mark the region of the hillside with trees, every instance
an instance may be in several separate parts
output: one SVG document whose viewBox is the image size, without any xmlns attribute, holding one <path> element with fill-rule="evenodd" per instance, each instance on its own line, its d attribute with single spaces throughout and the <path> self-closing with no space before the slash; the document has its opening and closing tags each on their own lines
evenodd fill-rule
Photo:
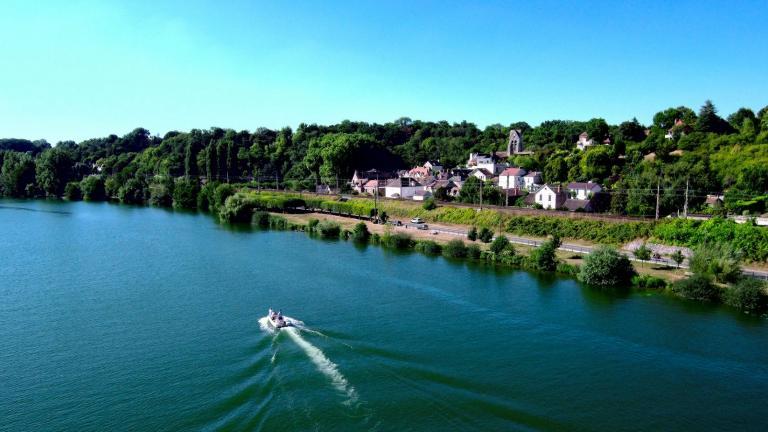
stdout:
<svg viewBox="0 0 768 432">
<path fill-rule="evenodd" d="M 168 133 L 159 137 L 140 127 L 121 137 L 114 135 L 79 142 L 63 141 L 53 146 L 44 141 L 0 139 L 0 195 L 12 197 L 83 197 L 90 200 L 113 199 L 128 203 L 146 203 L 189 207 L 204 203 L 205 184 L 258 182 L 262 185 L 294 190 L 313 189 L 316 184 L 348 181 L 355 169 L 393 170 L 421 165 L 427 160 L 440 160 L 445 167 L 464 165 L 470 152 L 489 153 L 505 149 L 510 128 L 523 131 L 526 149 L 534 153 L 514 156 L 508 161 L 513 165 L 541 171 L 545 183 L 595 180 L 605 186 L 610 198 L 608 212 L 630 215 L 653 215 L 656 205 L 656 192 L 659 188 L 661 215 L 673 214 L 683 208 L 687 192 L 689 209 L 702 209 L 707 193 L 725 193 L 725 212 L 754 214 L 765 212 L 768 199 L 768 106 L 756 112 L 744 107 L 723 119 L 709 100 L 697 112 L 687 107 L 671 107 L 655 114 L 651 125 L 643 125 L 634 118 L 614 126 L 599 118 L 583 121 L 550 120 L 533 127 L 524 122 L 490 125 L 482 129 L 471 123 L 426 122 L 404 118 L 383 124 L 346 121 L 328 126 L 302 124 L 295 130 L 257 128 L 254 132 L 217 128 Z M 600 144 L 584 151 L 576 150 L 574 143 L 583 131 Z M 493 185 L 486 185 L 482 191 L 490 198 L 495 197 Z M 469 182 L 468 187 L 479 190 L 480 185 Z"/>
</svg>

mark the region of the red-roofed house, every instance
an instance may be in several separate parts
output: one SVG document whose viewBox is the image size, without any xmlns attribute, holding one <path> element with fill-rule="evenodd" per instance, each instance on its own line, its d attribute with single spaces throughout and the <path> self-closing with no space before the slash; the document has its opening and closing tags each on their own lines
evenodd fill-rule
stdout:
<svg viewBox="0 0 768 432">
<path fill-rule="evenodd" d="M 526 169 L 521 168 L 514 167 L 508 168 L 501 172 L 498 183 L 499 187 L 503 189 L 520 188 L 524 188 L 524 177 L 527 173 Z"/>
</svg>

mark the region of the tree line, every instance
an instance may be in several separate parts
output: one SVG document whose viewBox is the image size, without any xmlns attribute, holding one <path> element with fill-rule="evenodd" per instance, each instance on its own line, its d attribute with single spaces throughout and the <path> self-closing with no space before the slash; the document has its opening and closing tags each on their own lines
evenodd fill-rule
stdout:
<svg viewBox="0 0 768 432">
<path fill-rule="evenodd" d="M 296 130 L 259 128 L 252 132 L 215 128 L 168 133 L 159 137 L 140 127 L 121 137 L 114 135 L 79 142 L 65 141 L 56 144 L 22 139 L 0 139 L 0 195 L 15 197 L 63 197 L 93 200 L 115 199 L 124 202 L 172 205 L 177 194 L 182 206 L 196 206 L 199 200 L 188 195 L 202 193 L 201 178 L 212 183 L 242 183 L 258 177 L 286 189 L 313 189 L 317 183 L 349 180 L 355 169 L 391 170 L 421 165 L 427 160 L 439 160 L 446 167 L 464 165 L 470 152 L 490 153 L 505 149 L 510 129 L 522 130 L 526 149 L 534 153 L 509 157 L 510 164 L 542 172 L 544 182 L 596 181 L 604 184 L 611 198 L 605 207 L 616 214 L 649 215 L 655 213 L 657 188 L 663 215 L 684 209 L 686 200 L 690 209 L 702 208 L 706 193 L 726 190 L 726 210 L 737 212 L 765 212 L 768 195 L 768 106 L 755 112 L 745 107 L 723 119 L 709 100 L 697 112 L 687 107 L 673 107 L 656 113 L 650 126 L 632 119 L 613 126 L 600 118 L 583 121 L 551 120 L 534 127 L 524 122 L 489 125 L 482 130 L 472 123 L 427 122 L 403 118 L 384 124 L 346 121 L 332 125 L 300 124 Z M 577 151 L 574 144 L 583 131 L 597 142 L 611 144 L 594 146 L 585 151 Z M 484 199 L 501 201 L 501 195 L 490 185 L 483 185 Z M 481 185 L 470 182 L 468 192 L 480 192 Z"/>
</svg>

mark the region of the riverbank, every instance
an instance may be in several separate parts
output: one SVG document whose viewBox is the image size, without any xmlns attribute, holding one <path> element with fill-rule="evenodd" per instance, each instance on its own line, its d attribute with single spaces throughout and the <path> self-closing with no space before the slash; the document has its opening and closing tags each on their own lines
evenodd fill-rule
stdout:
<svg viewBox="0 0 768 432">
<path fill-rule="evenodd" d="M 438 230 L 423 230 L 380 224 L 334 215 L 315 213 L 287 214 L 283 213 L 270 213 L 277 217 L 281 217 L 296 225 L 307 225 L 312 219 L 326 220 L 338 223 L 343 229 L 351 231 L 357 223 L 364 222 L 371 233 L 382 235 L 389 233 L 404 233 L 419 241 L 433 241 L 445 247 L 451 240 L 460 239 L 470 244 L 475 244 L 483 250 L 488 250 L 491 244 L 478 241 L 467 241 L 466 236 L 448 233 Z M 663 279 L 669 283 L 685 278 L 687 270 L 656 263 L 644 263 L 634 267 L 638 274 L 650 276 Z M 580 266 L 583 262 L 583 254 L 559 249 L 556 253 L 558 259 L 571 266 Z M 523 244 L 513 244 L 516 252 L 525 257 L 529 257 L 531 252 L 535 247 Z M 541 242 L 546 241 L 545 237 L 530 240 Z M 585 241 L 581 244 L 588 245 Z"/>
</svg>

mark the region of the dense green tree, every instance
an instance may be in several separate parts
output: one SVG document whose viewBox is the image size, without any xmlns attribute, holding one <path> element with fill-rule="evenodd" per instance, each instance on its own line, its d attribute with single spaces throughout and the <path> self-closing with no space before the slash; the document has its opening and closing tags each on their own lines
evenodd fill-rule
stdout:
<svg viewBox="0 0 768 432">
<path fill-rule="evenodd" d="M 30 196 L 30 192 L 34 192 L 35 184 L 35 163 L 33 158 L 30 153 L 6 152 L 3 158 L 2 168 L 0 168 L 0 194 L 13 197 L 21 197 Z"/>
<path fill-rule="evenodd" d="M 628 258 L 615 249 L 607 246 L 601 246 L 585 257 L 584 263 L 581 267 L 578 277 L 583 282 L 590 285 L 603 287 L 618 286 L 629 286 L 631 279 L 635 274 L 634 268 Z"/>
<path fill-rule="evenodd" d="M 710 100 L 707 100 L 700 109 L 696 123 L 696 130 L 701 132 L 720 133 L 726 133 L 732 130 L 729 124 L 717 114 L 717 110 L 714 105 Z"/>
<path fill-rule="evenodd" d="M 35 163 L 36 167 L 36 180 L 38 185 L 46 195 L 53 196 L 62 196 L 65 186 L 72 178 L 73 161 L 68 152 L 57 148 L 53 148 L 40 154 Z"/>
<path fill-rule="evenodd" d="M 76 201 L 82 199 L 82 194 L 79 182 L 69 182 L 65 186 L 63 195 L 65 199 L 72 201 Z"/>
<path fill-rule="evenodd" d="M 91 175 L 83 178 L 80 184 L 83 197 L 86 201 L 101 201 L 107 198 L 104 181 L 101 175 Z"/>
</svg>

